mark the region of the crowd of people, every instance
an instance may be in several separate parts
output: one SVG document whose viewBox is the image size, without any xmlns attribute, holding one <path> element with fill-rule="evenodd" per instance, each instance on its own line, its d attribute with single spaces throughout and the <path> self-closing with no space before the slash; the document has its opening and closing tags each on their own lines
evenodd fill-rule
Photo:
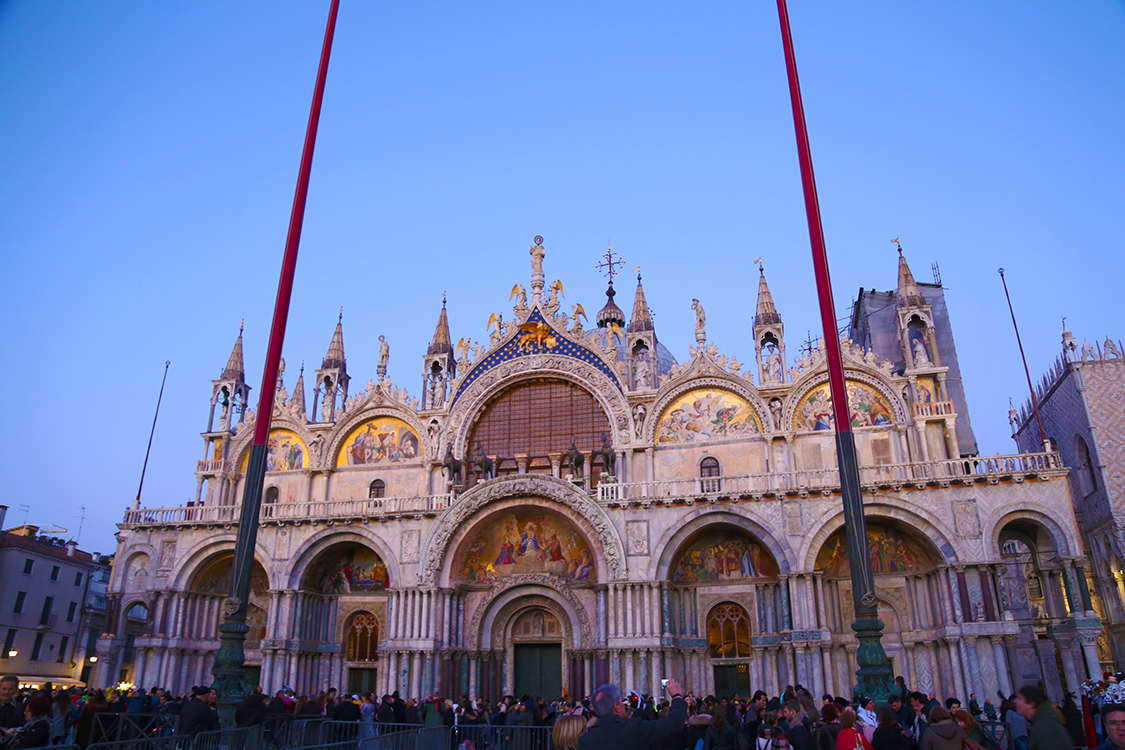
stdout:
<svg viewBox="0 0 1125 750">
<path fill-rule="evenodd" d="M 444 698 L 436 694 L 420 699 L 402 699 L 399 694 L 342 694 L 334 688 L 314 695 L 300 695 L 287 687 L 269 697 L 258 687 L 237 706 L 234 719 L 238 728 L 279 722 L 285 719 L 306 719 L 357 724 L 354 738 L 401 730 L 402 725 L 454 727 L 458 738 L 484 750 L 492 737 L 519 735 L 520 728 L 551 735 L 556 750 L 624 750 L 631 747 L 665 750 L 1053 750 L 1087 747 L 1081 711 L 1069 695 L 1061 708 L 1054 706 L 1040 687 L 1028 684 L 1011 696 L 982 702 L 972 693 L 966 706 L 954 697 L 940 703 L 932 693 L 911 692 L 898 677 L 898 692 L 878 708 L 873 699 L 824 695 L 818 700 L 800 685 L 786 687 L 781 695 L 772 697 L 759 689 L 747 698 L 736 695 L 720 698 L 683 693 L 677 679 L 668 680 L 662 697 L 622 692 L 616 685 L 604 684 L 583 700 L 565 695 L 552 703 L 541 698 L 506 696 L 498 701 Z M 17 676 L 0 677 L 0 750 L 19 750 L 72 743 L 84 748 L 99 738 L 93 737 L 97 714 L 176 715 L 175 734 L 191 736 L 220 728 L 215 689 L 203 685 L 182 696 L 159 689 L 54 689 L 49 683 L 35 690 L 20 690 Z M 1125 750 L 1125 704 L 1102 707 L 1099 719 L 1105 740 L 1097 750 Z"/>
</svg>

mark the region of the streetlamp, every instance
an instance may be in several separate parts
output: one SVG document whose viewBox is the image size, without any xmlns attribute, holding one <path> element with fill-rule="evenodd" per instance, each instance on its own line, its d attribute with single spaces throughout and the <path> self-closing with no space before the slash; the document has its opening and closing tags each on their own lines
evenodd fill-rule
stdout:
<svg viewBox="0 0 1125 750">
<path fill-rule="evenodd" d="M 99 657 L 95 656 L 91 656 L 90 658 L 89 656 L 89 662 L 93 664 L 93 663 L 97 663 Z"/>
<path fill-rule="evenodd" d="M 12 659 L 16 658 L 18 654 L 18 650 L 12 649 L 13 650 L 9 650 L 7 656 Z"/>
</svg>

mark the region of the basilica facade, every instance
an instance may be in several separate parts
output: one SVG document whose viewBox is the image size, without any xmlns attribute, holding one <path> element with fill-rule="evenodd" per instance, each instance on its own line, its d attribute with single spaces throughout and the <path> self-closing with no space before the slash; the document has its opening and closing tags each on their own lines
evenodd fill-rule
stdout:
<svg viewBox="0 0 1125 750">
<path fill-rule="evenodd" d="M 658 340 L 639 276 L 630 315 L 615 304 L 612 277 L 604 307 L 589 321 L 581 305 L 563 305 L 561 282 L 546 283 L 542 240 L 535 238 L 528 286 L 515 284 L 513 317 L 492 316 L 488 345 L 454 344 L 444 304 L 422 362 L 421 391 L 414 396 L 387 380 L 385 343 L 376 376 L 362 390 L 352 387 L 339 323 L 306 402 L 303 371 L 290 392 L 279 377 L 251 590 L 248 659 L 253 678 L 271 692 L 282 687 L 475 696 L 585 694 L 604 681 L 651 694 L 669 676 L 698 693 L 725 695 L 801 683 L 816 693 L 851 694 L 856 667 L 852 596 L 823 347 L 788 357 L 783 323 L 761 269 L 751 349 L 742 363 L 707 338 L 704 301 L 691 301 L 696 337 L 682 363 Z M 900 256 L 897 285 L 879 311 L 857 308 L 843 346 L 851 423 L 856 431 L 873 568 L 887 654 L 911 686 L 943 696 L 992 695 L 1042 678 L 1056 698 L 1102 668 L 1095 644 L 1102 629 L 1091 599 L 1065 468 L 1051 451 L 987 458 L 976 454 L 940 285 L 918 284 Z M 92 683 L 160 685 L 179 691 L 209 681 L 232 561 L 253 425 L 240 336 L 213 390 L 195 501 L 183 507 L 129 508 L 120 524 L 106 629 Z"/>
</svg>

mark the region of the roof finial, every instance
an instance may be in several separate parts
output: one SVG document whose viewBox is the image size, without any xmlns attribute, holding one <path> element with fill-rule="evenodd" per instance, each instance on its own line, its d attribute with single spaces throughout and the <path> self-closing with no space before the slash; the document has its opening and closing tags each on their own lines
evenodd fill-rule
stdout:
<svg viewBox="0 0 1125 750">
<path fill-rule="evenodd" d="M 443 308 L 445 308 L 446 307 L 447 295 L 446 291 L 443 291 Z"/>
<path fill-rule="evenodd" d="M 604 262 L 600 263 L 595 266 L 596 270 L 601 270 L 603 274 L 609 277 L 610 284 L 612 284 L 613 277 L 618 272 L 617 268 L 624 265 L 624 260 L 618 256 L 617 260 L 614 260 L 614 255 L 612 251 L 611 239 L 608 243 L 607 252 L 601 257 L 606 258 Z"/>
<path fill-rule="evenodd" d="M 343 306 L 341 306 L 340 309 L 338 318 L 338 322 L 342 322 Z"/>
<path fill-rule="evenodd" d="M 897 245 L 897 249 L 900 255 L 901 255 L 903 251 L 901 245 L 899 238 L 894 238 L 890 241 Z"/>
<path fill-rule="evenodd" d="M 305 366 L 304 360 L 303 359 L 300 368 L 300 375 L 303 375 L 304 366 Z"/>
<path fill-rule="evenodd" d="M 244 328 L 244 319 L 240 319 L 240 326 L 239 335 L 241 336 L 243 332 Z"/>
<path fill-rule="evenodd" d="M 764 275 L 764 270 L 763 261 L 762 257 L 758 257 L 754 262 L 759 268 L 761 274 Z"/>
</svg>

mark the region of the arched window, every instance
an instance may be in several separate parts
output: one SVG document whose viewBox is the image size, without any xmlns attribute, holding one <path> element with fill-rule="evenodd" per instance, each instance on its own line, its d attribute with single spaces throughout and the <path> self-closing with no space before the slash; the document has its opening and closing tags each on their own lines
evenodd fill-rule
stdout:
<svg viewBox="0 0 1125 750">
<path fill-rule="evenodd" d="M 701 490 L 704 493 L 715 493 L 720 491 L 721 480 L 719 479 L 721 472 L 721 468 L 718 459 L 711 457 L 707 457 L 702 460 L 700 464 Z"/>
<path fill-rule="evenodd" d="M 378 638 L 378 623 L 375 615 L 365 612 L 355 614 L 347 630 L 345 646 L 345 660 L 351 662 L 373 662 L 378 660 L 377 650 Z"/>
<path fill-rule="evenodd" d="M 1098 484 L 1095 469 L 1089 449 L 1087 444 L 1081 436 L 1077 436 L 1078 450 L 1078 458 L 1080 465 L 1081 472 L 1085 476 L 1087 484 L 1083 489 L 1085 494 L 1092 494 L 1098 490 Z"/>
<path fill-rule="evenodd" d="M 264 502 L 268 504 L 279 502 L 279 488 L 276 486 L 271 486 L 267 488 L 264 499 Z"/>
<path fill-rule="evenodd" d="M 745 610 L 737 604 L 727 602 L 714 607 L 708 621 L 708 639 L 712 659 L 750 658 L 752 655 L 749 619 Z"/>
<path fill-rule="evenodd" d="M 384 498 L 386 491 L 386 485 L 384 481 L 380 479 L 376 479 L 369 484 L 369 498 L 373 499 L 378 498 Z"/>
</svg>

